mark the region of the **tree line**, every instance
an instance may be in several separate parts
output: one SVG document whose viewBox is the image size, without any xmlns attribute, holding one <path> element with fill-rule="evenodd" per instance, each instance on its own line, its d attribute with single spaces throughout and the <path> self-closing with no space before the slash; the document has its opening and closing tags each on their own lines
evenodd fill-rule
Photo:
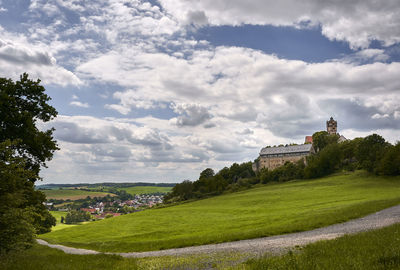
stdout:
<svg viewBox="0 0 400 270">
<path fill-rule="evenodd" d="M 236 191 L 250 186 L 258 182 L 255 172 L 252 169 L 252 162 L 246 162 L 241 164 L 233 163 L 230 167 L 226 167 L 215 173 L 213 169 L 207 168 L 200 173 L 199 179 L 193 182 L 188 180 L 186 180 L 181 183 L 174 186 L 171 192 L 164 196 L 164 202 L 168 203 L 193 199 L 197 199 L 221 194 L 227 191 Z"/>
<path fill-rule="evenodd" d="M 215 174 L 211 168 L 206 169 L 200 173 L 199 179 L 193 182 L 186 180 L 176 186 L 163 198 L 166 203 L 202 198 L 208 196 L 213 196 L 228 192 L 231 192 L 247 188 L 259 183 L 264 184 L 271 182 L 282 182 L 297 179 L 311 179 L 325 176 L 342 170 L 352 171 L 360 169 L 379 175 L 393 176 L 400 175 L 400 141 L 393 145 L 388 142 L 380 135 L 374 134 L 361 138 L 339 142 L 339 135 L 329 135 L 326 131 L 320 131 L 313 134 L 313 147 L 316 153 L 300 160 L 294 163 L 288 162 L 281 166 L 272 170 L 264 168 L 255 174 L 252 169 L 252 162 L 241 163 L 240 165 L 235 163 L 230 167 L 226 167 Z"/>
</svg>

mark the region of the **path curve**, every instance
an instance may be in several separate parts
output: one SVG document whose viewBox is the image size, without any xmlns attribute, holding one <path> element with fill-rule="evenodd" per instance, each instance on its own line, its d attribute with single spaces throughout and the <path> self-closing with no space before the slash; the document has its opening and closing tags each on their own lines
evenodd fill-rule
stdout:
<svg viewBox="0 0 400 270">
<path fill-rule="evenodd" d="M 236 251 L 241 252 L 262 254 L 266 252 L 277 253 L 292 247 L 305 245 L 316 241 L 333 239 L 347 234 L 351 234 L 380 228 L 391 225 L 396 223 L 400 223 L 400 205 L 388 208 L 367 216 L 342 223 L 307 231 L 282 235 L 230 242 L 197 246 L 156 251 L 119 253 L 104 253 L 119 255 L 125 257 L 135 257 L 174 256 L 201 253 L 229 252 Z M 97 251 L 68 247 L 60 245 L 50 244 L 41 239 L 37 239 L 37 243 L 61 250 L 70 254 L 98 254 L 103 253 Z"/>
</svg>

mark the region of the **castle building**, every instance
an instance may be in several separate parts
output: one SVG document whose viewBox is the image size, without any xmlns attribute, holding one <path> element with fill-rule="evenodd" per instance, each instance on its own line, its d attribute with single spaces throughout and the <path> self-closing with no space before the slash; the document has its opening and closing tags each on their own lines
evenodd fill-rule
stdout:
<svg viewBox="0 0 400 270">
<path fill-rule="evenodd" d="M 258 171 L 263 168 L 267 168 L 271 170 L 283 165 L 287 162 L 296 162 L 301 159 L 311 154 L 314 154 L 315 152 L 312 144 L 304 144 L 302 145 L 295 145 L 272 147 L 266 147 L 261 149 L 259 157 L 257 161 L 252 165 L 253 171 Z"/>
<path fill-rule="evenodd" d="M 336 134 L 337 134 L 337 121 L 334 120 L 332 116 L 326 123 L 327 131 L 329 135 Z"/>
<path fill-rule="evenodd" d="M 305 140 L 305 144 L 299 145 L 295 145 L 272 147 L 266 147 L 261 149 L 258 159 L 252 165 L 253 171 L 257 172 L 263 168 L 267 168 L 271 170 L 283 165 L 287 162 L 295 162 L 309 155 L 316 154 L 312 144 L 312 136 L 306 136 Z M 329 135 L 335 134 L 339 135 L 338 141 L 339 143 L 347 140 L 344 136 L 337 134 L 337 122 L 331 117 L 326 123 L 327 131 Z"/>
</svg>

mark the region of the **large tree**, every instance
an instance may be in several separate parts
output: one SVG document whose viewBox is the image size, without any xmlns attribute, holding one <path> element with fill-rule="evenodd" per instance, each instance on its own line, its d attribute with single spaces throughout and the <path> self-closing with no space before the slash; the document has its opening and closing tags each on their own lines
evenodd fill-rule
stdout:
<svg viewBox="0 0 400 270">
<path fill-rule="evenodd" d="M 53 129 L 41 131 L 37 126 L 38 121 L 46 122 L 57 116 L 57 112 L 54 107 L 48 104 L 51 98 L 45 93 L 45 88 L 40 84 L 40 80 L 35 81 L 28 79 L 28 74 L 24 73 L 21 77 L 19 81 L 14 82 L 10 79 L 0 78 L 0 143 L 6 140 L 17 141 L 18 143 L 17 151 L 19 155 L 26 160 L 27 169 L 32 170 L 38 177 L 41 166 L 46 166 L 46 162 L 52 159 L 54 151 L 58 149 L 56 142 L 52 137 Z"/>
<path fill-rule="evenodd" d="M 47 161 L 52 159 L 54 151 L 58 150 L 56 142 L 52 137 L 53 129 L 45 130 L 39 130 L 37 121 L 46 122 L 57 116 L 57 111 L 47 103 L 51 98 L 44 93 L 46 89 L 40 85 L 40 80 L 34 81 L 30 80 L 27 74 L 22 74 L 19 81 L 14 82 L 10 79 L 0 78 L 0 199 L 1 203 L 0 212 L 0 252 L 6 252 L 13 249 L 29 246 L 32 242 L 35 234 L 47 232 L 55 224 L 55 220 L 46 209 L 43 204 L 45 197 L 43 193 L 34 189 L 34 182 L 40 179 L 39 173 L 41 167 L 45 167 Z"/>
</svg>

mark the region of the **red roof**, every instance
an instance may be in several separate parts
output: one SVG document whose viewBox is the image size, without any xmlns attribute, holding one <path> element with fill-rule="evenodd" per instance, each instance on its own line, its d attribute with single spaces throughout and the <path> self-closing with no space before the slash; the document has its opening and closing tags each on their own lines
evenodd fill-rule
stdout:
<svg viewBox="0 0 400 270">
<path fill-rule="evenodd" d="M 95 213 L 96 211 L 96 209 L 88 208 L 81 208 L 81 211 L 83 211 L 91 213 Z"/>
<path fill-rule="evenodd" d="M 313 141 L 312 136 L 306 136 L 305 139 L 305 143 L 312 143 Z"/>
</svg>

